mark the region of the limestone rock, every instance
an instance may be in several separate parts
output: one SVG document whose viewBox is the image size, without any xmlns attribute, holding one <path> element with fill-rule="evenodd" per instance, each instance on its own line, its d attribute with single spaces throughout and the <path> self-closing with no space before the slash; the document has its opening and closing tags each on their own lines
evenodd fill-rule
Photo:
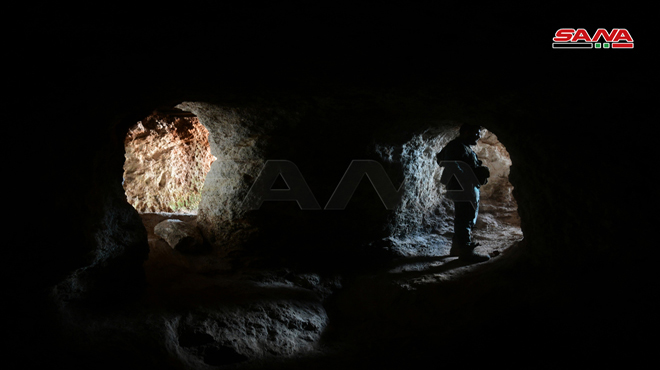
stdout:
<svg viewBox="0 0 660 370">
<path fill-rule="evenodd" d="M 193 224 L 176 219 L 168 219 L 156 225 L 154 229 L 154 233 L 162 238 L 174 249 L 183 253 L 193 253 L 202 251 L 204 241 L 202 236 L 198 229 Z"/>
<path fill-rule="evenodd" d="M 205 177 L 215 159 L 211 154 L 208 139 L 208 132 L 196 117 L 178 117 L 155 112 L 131 127 L 125 139 L 124 187 L 128 202 L 140 213 L 151 212 L 163 212 L 196 213 L 201 196 L 201 192 Z"/>
</svg>

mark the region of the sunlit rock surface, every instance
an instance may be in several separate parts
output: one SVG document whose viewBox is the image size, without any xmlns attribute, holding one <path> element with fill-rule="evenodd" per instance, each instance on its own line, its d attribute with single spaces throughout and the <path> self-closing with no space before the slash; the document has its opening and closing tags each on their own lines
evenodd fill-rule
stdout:
<svg viewBox="0 0 660 370">
<path fill-rule="evenodd" d="M 195 213 L 198 207 L 205 178 L 215 158 L 211 155 L 208 139 L 208 133 L 196 117 L 178 117 L 154 112 L 130 129 L 125 140 L 126 160 L 124 166 L 124 176 L 123 185 L 129 203 L 140 212 L 182 212 Z"/>
<path fill-rule="evenodd" d="M 185 102 L 176 106 L 186 111 L 193 112 L 208 130 L 209 134 L 210 153 L 217 159 L 210 168 L 206 178 L 198 212 L 197 224 L 205 239 L 219 250 L 227 253 L 246 241 L 256 230 L 246 217 L 245 210 L 241 207 L 244 197 L 253 181 L 258 175 L 266 159 L 265 142 L 269 142 L 271 138 L 265 134 L 273 127 L 263 115 L 250 108 L 231 108 L 205 103 Z"/>
<path fill-rule="evenodd" d="M 459 124 L 452 122 L 444 122 L 413 136 L 410 140 L 401 145 L 376 145 L 375 150 L 386 163 L 398 163 L 403 167 L 402 201 L 388 225 L 391 235 L 386 241 L 393 254 L 403 257 L 438 256 L 448 255 L 453 233 L 453 223 L 454 209 L 453 202 L 446 197 L 446 188 L 439 182 L 443 171 L 437 164 L 435 155 L 451 140 L 457 136 Z M 481 244 L 478 251 L 497 255 L 510 246 L 523 239 L 515 200 L 512 195 L 513 187 L 508 179 L 512 162 L 504 145 L 500 143 L 495 134 L 485 129 L 480 140 L 473 148 L 479 158 L 490 170 L 489 182 L 481 188 L 480 209 L 474 230 L 474 240 Z"/>
</svg>

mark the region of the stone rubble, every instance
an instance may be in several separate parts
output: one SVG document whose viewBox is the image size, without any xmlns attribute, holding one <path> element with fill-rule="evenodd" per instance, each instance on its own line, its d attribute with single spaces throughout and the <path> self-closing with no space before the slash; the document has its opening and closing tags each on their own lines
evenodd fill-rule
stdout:
<svg viewBox="0 0 660 370">
<path fill-rule="evenodd" d="M 183 253 L 190 253 L 201 252 L 203 248 L 204 242 L 203 238 L 196 226 L 190 223 L 176 219 L 168 219 L 157 224 L 154 229 L 154 233 L 162 238 L 174 249 Z"/>
</svg>

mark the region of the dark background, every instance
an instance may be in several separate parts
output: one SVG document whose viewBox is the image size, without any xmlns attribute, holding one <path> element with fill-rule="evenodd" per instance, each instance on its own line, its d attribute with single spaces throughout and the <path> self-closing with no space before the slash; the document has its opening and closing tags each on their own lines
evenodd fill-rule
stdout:
<svg viewBox="0 0 660 370">
<path fill-rule="evenodd" d="M 581 12 L 574 6 L 567 10 L 551 6 L 529 8 L 461 5 L 446 3 L 422 6 L 384 5 L 377 6 L 290 2 L 258 6 L 220 2 L 207 2 L 138 8 L 114 4 L 92 8 L 47 4 L 28 6 L 10 21 L 7 60 L 18 63 L 6 74 L 18 93 L 10 96 L 13 104 L 28 104 L 32 113 L 45 112 L 49 117 L 91 105 L 96 101 L 112 99 L 121 104 L 133 98 L 135 89 L 158 91 L 158 86 L 185 81 L 191 88 L 219 82 L 248 91 L 275 89 L 320 89 L 324 86 L 368 86 L 372 88 L 446 86 L 486 94 L 529 93 L 530 99 L 562 102 L 566 115 L 592 116 L 579 127 L 572 123 L 566 136 L 591 135 L 600 127 L 599 117 L 609 118 L 614 114 L 638 123 L 650 123 L 652 118 L 639 111 L 651 98 L 652 86 L 650 39 L 644 9 Z M 634 50 L 552 50 L 551 45 L 555 31 L 561 27 L 584 28 L 592 33 L 598 28 L 627 28 L 636 42 Z M 45 129 L 60 130 L 58 125 L 45 125 Z M 628 135 L 631 131 L 621 128 L 618 133 Z M 631 102 L 640 106 L 625 109 Z"/>
</svg>

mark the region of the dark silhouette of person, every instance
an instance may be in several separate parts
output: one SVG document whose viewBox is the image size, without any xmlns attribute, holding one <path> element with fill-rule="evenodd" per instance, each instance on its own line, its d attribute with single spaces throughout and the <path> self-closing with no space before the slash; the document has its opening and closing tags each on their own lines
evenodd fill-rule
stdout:
<svg viewBox="0 0 660 370">
<path fill-rule="evenodd" d="M 480 254 L 474 251 L 479 244 L 472 241 L 472 229 L 477 221 L 481 185 L 486 184 L 490 175 L 490 171 L 477 157 L 471 146 L 476 145 L 481 136 L 482 127 L 469 124 L 462 124 L 457 138 L 451 141 L 437 154 L 436 159 L 439 165 L 445 167 L 441 180 L 448 190 L 463 190 L 461 199 L 454 198 L 455 217 L 454 222 L 454 233 L 450 255 L 457 256 L 462 260 L 469 262 L 482 262 L 490 259 L 489 254 Z M 455 176 L 455 171 L 464 172 L 471 171 L 470 176 Z M 441 161 L 452 161 L 451 166 Z"/>
</svg>

